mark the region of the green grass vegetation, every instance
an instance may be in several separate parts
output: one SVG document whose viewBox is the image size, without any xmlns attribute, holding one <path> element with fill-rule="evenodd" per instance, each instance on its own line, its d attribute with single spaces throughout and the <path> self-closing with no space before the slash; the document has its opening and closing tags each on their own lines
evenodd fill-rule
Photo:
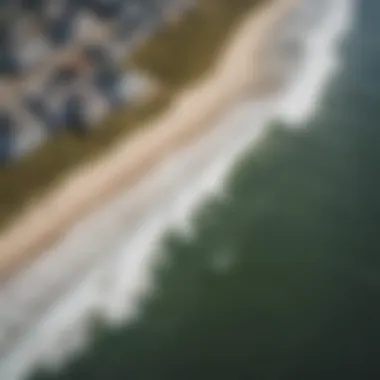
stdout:
<svg viewBox="0 0 380 380">
<path fill-rule="evenodd" d="M 131 63 L 139 68 L 147 70 L 162 84 L 165 91 L 143 107 L 138 108 L 128 107 L 113 111 L 101 124 L 97 129 L 80 139 L 65 132 L 55 139 L 48 141 L 30 155 L 0 170 L 0 228 L 5 226 L 11 219 L 15 217 L 33 200 L 40 197 L 67 173 L 77 166 L 89 162 L 108 148 L 123 135 L 128 134 L 167 107 L 176 92 L 204 74 L 211 68 L 217 54 L 230 30 L 235 26 L 248 9 L 265 0 L 199 0 L 199 6 L 187 14 L 179 23 L 166 26 L 135 52 L 128 60 L 127 65 Z"/>
</svg>

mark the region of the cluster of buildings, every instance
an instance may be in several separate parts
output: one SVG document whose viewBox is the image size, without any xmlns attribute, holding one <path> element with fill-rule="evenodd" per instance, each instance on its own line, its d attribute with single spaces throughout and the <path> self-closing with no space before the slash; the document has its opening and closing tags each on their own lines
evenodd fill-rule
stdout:
<svg viewBox="0 0 380 380">
<path fill-rule="evenodd" d="M 155 32 L 164 23 L 175 21 L 189 7 L 193 5 L 194 0 L 0 0 L 0 163 L 22 156 L 39 145 L 50 136 L 54 137 L 64 129 L 68 129 L 75 133 L 85 133 L 98 120 L 113 108 L 128 103 L 133 97 L 136 86 L 130 83 L 139 83 L 139 73 L 125 69 L 122 64 L 127 53 L 131 51 L 144 39 Z"/>
</svg>

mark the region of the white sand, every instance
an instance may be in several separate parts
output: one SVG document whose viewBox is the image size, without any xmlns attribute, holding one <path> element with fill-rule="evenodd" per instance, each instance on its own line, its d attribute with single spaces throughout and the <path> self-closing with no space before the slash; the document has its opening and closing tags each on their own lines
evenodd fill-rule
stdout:
<svg viewBox="0 0 380 380">
<path fill-rule="evenodd" d="M 53 243 L 75 223 L 118 191 L 134 184 L 164 158 L 202 136 L 211 124 L 210 120 L 246 89 L 261 88 L 267 76 L 264 60 L 260 59 L 279 19 L 295 4 L 297 0 L 277 0 L 249 14 L 228 43 L 213 71 L 207 78 L 189 88 L 179 95 L 177 99 L 166 112 L 137 132 L 133 137 L 129 137 L 117 144 L 111 152 L 89 166 L 82 167 L 73 173 L 49 195 L 36 204 L 14 223 L 0 234 L 0 278 L 4 279 L 16 269 Z"/>
</svg>

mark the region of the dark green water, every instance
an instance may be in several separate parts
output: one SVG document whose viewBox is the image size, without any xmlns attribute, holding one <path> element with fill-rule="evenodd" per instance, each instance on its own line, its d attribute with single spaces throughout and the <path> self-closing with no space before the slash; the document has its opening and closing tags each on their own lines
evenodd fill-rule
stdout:
<svg viewBox="0 0 380 380">
<path fill-rule="evenodd" d="M 344 47 L 345 65 L 342 71 L 330 84 L 326 91 L 319 114 L 302 129 L 292 130 L 279 123 L 274 128 L 265 144 L 251 152 L 237 164 L 227 186 L 229 201 L 210 199 L 195 219 L 196 239 L 191 239 L 174 232 L 165 237 L 169 264 L 156 270 L 156 294 L 144 302 L 143 314 L 137 321 L 121 330 L 102 332 L 89 352 L 58 375 L 37 375 L 35 379 L 93 380 L 114 379 L 150 380 L 235 379 L 283 380 L 304 379 L 380 379 L 380 175 L 380 0 L 362 0 L 354 32 Z M 234 258 L 228 271 L 217 271 L 213 264 L 218 256 L 227 254 Z"/>
</svg>

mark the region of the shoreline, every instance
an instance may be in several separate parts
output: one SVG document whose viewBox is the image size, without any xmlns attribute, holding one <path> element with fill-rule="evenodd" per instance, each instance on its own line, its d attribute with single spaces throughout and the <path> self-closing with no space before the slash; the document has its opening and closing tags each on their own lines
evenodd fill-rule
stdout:
<svg viewBox="0 0 380 380">
<path fill-rule="evenodd" d="M 248 15 L 233 35 L 228 37 L 228 42 L 210 75 L 181 92 L 167 110 L 134 134 L 125 138 L 114 146 L 112 150 L 99 159 L 72 172 L 60 187 L 36 204 L 12 225 L 5 229 L 0 235 L 0 250 L 3 254 L 0 258 L 0 281 L 10 276 L 21 266 L 37 257 L 40 251 L 52 245 L 73 225 L 125 187 L 131 187 L 139 182 L 155 165 L 170 154 L 189 144 L 208 129 L 209 121 L 246 89 L 260 89 L 262 79 L 265 78 L 265 66 L 260 58 L 264 51 L 267 39 L 277 24 L 278 19 L 291 8 L 296 0 L 273 0 L 269 4 L 265 4 Z"/>
</svg>

